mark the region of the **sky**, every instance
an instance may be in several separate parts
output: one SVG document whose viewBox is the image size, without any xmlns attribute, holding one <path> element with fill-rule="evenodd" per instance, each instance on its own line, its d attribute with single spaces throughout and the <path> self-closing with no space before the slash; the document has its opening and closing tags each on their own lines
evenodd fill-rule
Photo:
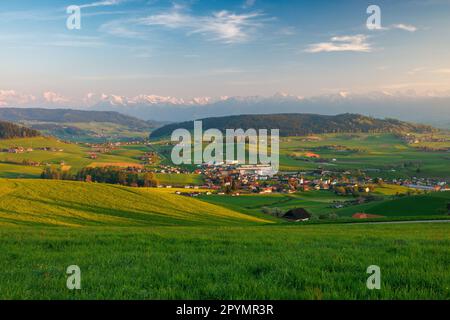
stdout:
<svg viewBox="0 0 450 320">
<path fill-rule="evenodd" d="M 148 95 L 189 99 L 206 97 L 272 95 L 278 91 L 305 97 L 341 92 L 361 93 L 374 91 L 389 92 L 450 92 L 450 0 L 345 1 L 255 0 L 196 0 L 176 1 L 154 0 L 0 0 L 0 106 L 33 106 L 42 102 L 66 105 L 81 105 L 102 94 L 128 97 Z M 81 11 L 81 30 L 68 30 L 67 25 L 67 6 L 78 5 Z M 378 5 L 381 10 L 381 26 L 374 30 L 368 29 L 366 23 L 369 16 L 367 9 L 369 5 Z"/>
</svg>

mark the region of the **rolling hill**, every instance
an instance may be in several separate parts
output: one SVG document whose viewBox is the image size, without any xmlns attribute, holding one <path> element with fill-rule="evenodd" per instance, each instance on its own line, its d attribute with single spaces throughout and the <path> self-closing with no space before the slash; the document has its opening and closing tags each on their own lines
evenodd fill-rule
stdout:
<svg viewBox="0 0 450 320">
<path fill-rule="evenodd" d="M 204 131 L 211 128 L 216 128 L 224 132 L 227 129 L 235 129 L 240 128 L 245 130 L 250 128 L 259 129 L 280 129 L 280 136 L 301 136 L 311 134 L 334 133 L 357 133 L 361 132 L 372 133 L 432 132 L 433 128 L 429 126 L 405 122 L 393 119 L 378 119 L 356 114 L 344 114 L 333 116 L 310 114 L 272 114 L 270 115 L 245 115 L 202 119 Z M 181 128 L 193 130 L 193 121 L 171 124 L 162 127 L 152 132 L 151 138 L 158 138 L 168 136 L 175 130 Z"/>
<path fill-rule="evenodd" d="M 149 134 L 147 133 L 162 124 L 152 121 L 146 121 L 142 120 L 116 112 L 106 111 L 89 111 L 83 110 L 61 109 L 25 108 L 0 108 L 0 119 L 20 124 L 33 129 L 41 131 L 44 134 L 51 135 L 65 140 L 95 142 L 118 140 L 128 140 L 138 138 L 144 138 Z"/>
<path fill-rule="evenodd" d="M 449 212 L 447 207 L 450 203 L 450 192 L 434 192 L 429 194 L 421 195 L 407 196 L 391 200 L 380 201 L 346 208 L 337 210 L 338 215 L 349 216 L 359 212 L 390 217 L 413 217 L 436 216 L 444 216 Z"/>
<path fill-rule="evenodd" d="M 106 111 L 91 111 L 67 109 L 55 109 L 33 108 L 0 108 L 0 119 L 2 119 L 13 122 L 30 121 L 36 121 L 60 123 L 74 123 L 97 122 L 104 122 L 113 123 L 121 125 L 127 125 L 139 129 L 145 129 L 152 126 L 152 122 L 142 120 L 116 112 Z"/>
<path fill-rule="evenodd" d="M 0 225 L 39 226 L 66 226 L 70 227 L 91 226 L 138 226 L 213 225 L 224 225 L 262 223 L 268 221 L 193 199 L 176 195 L 173 190 L 146 189 L 131 188 L 113 185 L 65 181 L 43 180 L 16 180 L 0 179 Z"/>
</svg>

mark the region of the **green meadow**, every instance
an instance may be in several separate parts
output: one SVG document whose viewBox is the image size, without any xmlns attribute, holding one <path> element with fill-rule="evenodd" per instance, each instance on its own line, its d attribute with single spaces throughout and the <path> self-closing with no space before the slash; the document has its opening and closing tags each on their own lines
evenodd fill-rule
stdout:
<svg viewBox="0 0 450 320">
<path fill-rule="evenodd" d="M 22 227 L 4 226 L 0 228 L 0 299 L 317 299 L 450 299 L 450 278 L 448 267 L 450 260 L 450 224 L 431 224 L 379 225 L 334 225 L 296 226 L 283 225 L 223 226 L 131 227 L 80 227 L 76 228 L 31 226 Z M 66 288 L 66 267 L 76 264 L 81 268 L 81 291 L 71 291 Z M 368 290 L 366 268 L 371 265 L 378 265 L 381 269 L 381 290 Z"/>
<path fill-rule="evenodd" d="M 66 143 L 51 137 L 37 137 L 35 138 L 0 140 L 0 149 L 7 149 L 13 147 L 33 148 L 31 152 L 16 153 L 0 152 L 0 177 L 5 178 L 38 178 L 42 172 L 46 164 L 59 166 L 63 162 L 73 170 L 77 170 L 87 166 L 94 162 L 109 163 L 121 163 L 125 162 L 132 163 L 140 163 L 139 156 L 144 153 L 136 150 L 130 146 L 124 146 L 119 149 L 106 154 L 98 154 L 98 158 L 94 160 L 89 158 L 90 149 L 82 144 Z M 21 164 L 25 160 L 34 161 L 42 164 L 38 167 Z M 36 150 L 45 147 L 53 148 L 57 151 L 52 151 Z"/>
<path fill-rule="evenodd" d="M 393 134 L 325 134 L 323 135 L 314 135 L 315 139 L 310 139 L 303 137 L 296 137 L 282 138 L 280 150 L 280 156 L 281 170 L 308 170 L 320 167 L 331 170 L 335 169 L 352 170 L 368 170 L 369 174 L 387 178 L 394 177 L 429 177 L 450 178 L 450 156 L 449 152 L 441 151 L 425 151 L 418 148 L 428 145 L 432 148 L 433 143 L 424 143 L 417 145 L 409 145 Z M 319 162 L 309 159 L 304 156 L 307 152 L 315 153 L 327 161 Z M 450 148 L 450 139 L 445 142 L 440 143 L 440 147 Z M 448 132 L 445 137 L 449 138 Z"/>
<path fill-rule="evenodd" d="M 93 183 L 13 179 L 0 179 L 0 299 L 448 299 L 450 280 L 447 267 L 450 262 L 450 223 L 382 225 L 308 225 L 284 223 L 249 210 L 249 215 L 234 209 L 243 205 L 237 202 L 227 208 L 195 199 L 174 194 L 175 189 L 141 189 Z M 71 291 L 66 288 L 66 267 L 76 264 L 82 269 L 82 291 Z M 374 291 L 366 289 L 367 267 L 374 264 L 382 268 L 382 289 Z M 269 201 L 282 201 L 281 197 L 255 198 L 250 201 L 255 205 L 270 205 Z M 327 201 L 331 200 L 325 195 L 313 197 Z"/>
<path fill-rule="evenodd" d="M 156 174 L 156 177 L 159 183 L 164 185 L 181 186 L 189 185 L 192 186 L 197 186 L 202 185 L 204 181 L 201 175 L 195 174 Z"/>
<path fill-rule="evenodd" d="M 225 207 L 229 209 L 259 217 L 264 216 L 269 217 L 262 213 L 262 208 L 277 208 L 285 212 L 291 209 L 298 208 L 304 208 L 309 212 L 317 219 L 321 215 L 332 214 L 336 214 L 340 220 L 347 220 L 356 213 L 366 213 L 384 216 L 388 220 L 397 220 L 397 218 L 438 219 L 449 219 L 447 205 L 450 201 L 450 192 L 439 192 L 420 195 L 415 195 L 399 197 L 393 197 L 389 194 L 394 190 L 401 190 L 385 185 L 378 194 L 379 200 L 373 201 L 368 203 L 352 205 L 342 208 L 337 209 L 332 206 L 335 201 L 350 201 L 356 199 L 350 196 L 338 196 L 331 192 L 327 191 L 314 191 L 291 194 L 248 195 L 234 196 L 219 195 L 201 196 L 200 200 L 213 204 Z M 380 196 L 382 192 L 388 192 L 384 196 Z"/>
<path fill-rule="evenodd" d="M 415 176 L 420 177 L 429 177 L 450 178 L 450 153 L 443 151 L 425 151 L 419 148 L 427 146 L 426 142 L 416 145 L 409 145 L 395 135 L 389 134 L 323 134 L 312 137 L 294 137 L 282 138 L 281 142 L 280 157 L 281 170 L 294 171 L 312 170 L 319 168 L 333 170 L 366 170 L 367 174 L 385 178 L 397 177 L 402 178 Z M 170 156 L 171 146 L 166 144 L 162 141 L 153 143 L 152 146 L 138 145 L 124 146 L 105 154 L 99 154 L 95 161 L 89 158 L 90 149 L 81 144 L 65 143 L 50 137 L 39 137 L 35 138 L 0 140 L 0 149 L 6 149 L 15 146 L 21 146 L 27 148 L 51 147 L 61 151 L 42 151 L 38 150 L 16 154 L 4 152 L 0 153 L 0 177 L 7 178 L 38 178 L 43 168 L 21 165 L 22 161 L 27 160 L 58 165 L 63 161 L 74 170 L 80 169 L 94 162 L 107 163 L 140 163 L 139 159 L 145 152 L 158 151 L 162 164 L 170 164 Z M 197 177 L 183 177 L 161 176 L 160 179 L 166 184 L 175 183 L 201 184 L 202 180 Z M 320 160 L 311 159 L 306 157 L 307 152 L 320 155 Z M 439 142 L 439 148 L 450 148 L 450 142 Z M 429 147 L 435 146 L 430 142 Z M 443 136 L 448 138 L 448 133 Z"/>
<path fill-rule="evenodd" d="M 142 188 L 135 188 L 104 184 L 51 180 L 11 179 L 13 180 L 0 179 L 0 226 L 26 226 L 30 225 L 49 226 L 68 226 L 72 227 L 91 226 L 169 226 L 206 224 L 210 225 L 233 224 L 243 224 L 255 222 L 264 223 L 268 222 L 263 219 L 250 216 L 190 198 L 176 195 L 173 190 Z"/>
</svg>

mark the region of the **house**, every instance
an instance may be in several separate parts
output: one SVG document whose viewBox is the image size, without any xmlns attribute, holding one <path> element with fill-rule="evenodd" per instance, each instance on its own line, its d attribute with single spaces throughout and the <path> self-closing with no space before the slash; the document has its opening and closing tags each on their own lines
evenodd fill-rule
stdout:
<svg viewBox="0 0 450 320">
<path fill-rule="evenodd" d="M 303 208 L 297 208 L 295 209 L 291 209 L 282 217 L 290 221 L 298 222 L 303 221 L 307 221 L 311 218 L 311 214 L 307 212 L 308 211 Z"/>
<path fill-rule="evenodd" d="M 266 194 L 274 192 L 272 191 L 274 190 L 270 187 L 266 188 L 261 189 L 259 193 L 262 194 Z"/>
<path fill-rule="evenodd" d="M 352 215 L 352 218 L 358 219 L 362 219 L 379 218 L 384 218 L 384 216 L 378 215 L 369 214 L 363 213 L 354 213 L 356 214 Z"/>
<path fill-rule="evenodd" d="M 26 150 L 22 147 L 13 147 L 9 149 L 8 152 L 11 153 L 22 153 Z"/>
<path fill-rule="evenodd" d="M 308 152 L 304 155 L 308 158 L 312 158 L 319 159 L 320 157 L 320 155 L 310 152 Z"/>
</svg>

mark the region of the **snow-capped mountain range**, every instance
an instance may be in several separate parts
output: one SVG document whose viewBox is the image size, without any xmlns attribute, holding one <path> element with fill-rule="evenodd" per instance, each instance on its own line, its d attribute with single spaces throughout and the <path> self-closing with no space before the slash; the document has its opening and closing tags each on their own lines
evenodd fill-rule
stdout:
<svg viewBox="0 0 450 320">
<path fill-rule="evenodd" d="M 268 97 L 257 96 L 241 97 L 199 98 L 188 100 L 178 99 L 170 97 L 148 96 L 140 96 L 129 99 L 121 96 L 119 100 L 114 96 L 108 96 L 91 106 L 96 110 L 113 110 L 140 118 L 161 121 L 175 122 L 219 116 L 247 114 L 294 113 L 311 113 L 332 115 L 342 113 L 355 113 L 378 117 L 391 117 L 409 121 L 421 122 L 450 128 L 450 93 L 430 93 L 426 95 L 418 95 L 413 92 L 408 93 L 394 94 L 386 92 L 373 92 L 365 94 L 352 94 L 344 91 L 334 94 L 329 94 L 309 98 L 281 93 Z"/>
<path fill-rule="evenodd" d="M 82 100 L 76 101 L 53 92 L 44 92 L 40 98 L 30 95 L 20 94 L 12 90 L 0 90 L 0 106 L 23 107 L 68 108 L 107 111 L 115 111 L 142 119 L 170 122 L 177 122 L 211 117 L 244 114 L 299 113 L 311 113 L 332 115 L 342 113 L 355 113 L 377 117 L 390 117 L 408 121 L 420 122 L 445 127 L 450 127 L 450 92 L 439 92 L 431 91 L 418 93 L 414 91 L 395 92 L 377 91 L 361 94 L 343 91 L 311 97 L 305 97 L 283 93 L 278 93 L 272 96 L 218 97 L 201 97 L 186 99 L 168 96 L 148 95 L 142 94 L 130 97 L 121 95 L 88 93 Z"/>
</svg>

